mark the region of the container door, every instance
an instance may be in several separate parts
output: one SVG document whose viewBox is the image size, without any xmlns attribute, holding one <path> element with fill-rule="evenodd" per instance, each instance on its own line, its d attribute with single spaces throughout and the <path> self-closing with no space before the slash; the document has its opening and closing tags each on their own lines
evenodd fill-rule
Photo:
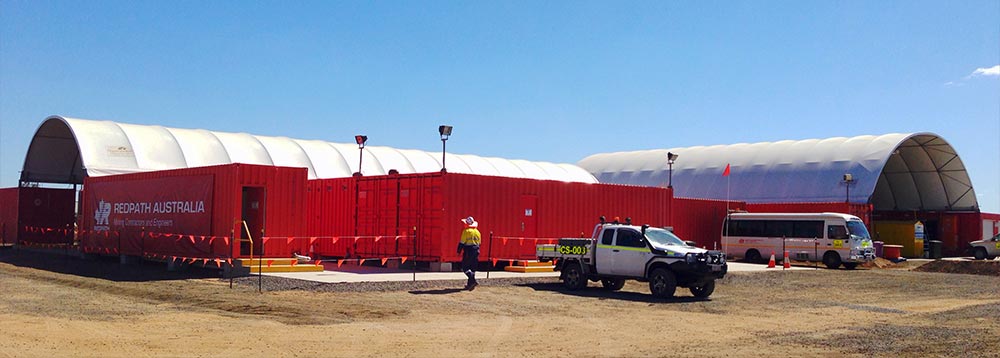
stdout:
<svg viewBox="0 0 1000 358">
<path fill-rule="evenodd" d="M 537 238 L 537 233 L 536 220 L 537 214 L 536 210 L 537 200 L 537 195 L 521 195 L 521 206 L 523 209 L 523 214 L 521 226 L 522 226 L 522 236 L 529 238 Z"/>
<path fill-rule="evenodd" d="M 247 226 L 243 230 L 241 244 L 241 255 L 250 255 L 250 240 L 247 236 L 246 232 L 248 229 L 252 239 L 253 255 L 258 257 L 261 253 L 261 239 L 265 221 L 265 200 L 266 192 L 264 187 L 243 187 L 242 192 L 242 210 L 241 219 L 245 221 Z"/>
</svg>

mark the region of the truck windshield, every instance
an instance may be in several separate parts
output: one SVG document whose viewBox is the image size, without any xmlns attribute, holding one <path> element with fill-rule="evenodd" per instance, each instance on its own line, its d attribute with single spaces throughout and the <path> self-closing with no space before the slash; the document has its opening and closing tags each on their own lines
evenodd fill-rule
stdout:
<svg viewBox="0 0 1000 358">
<path fill-rule="evenodd" d="M 848 220 L 847 223 L 848 230 L 851 236 L 864 239 L 871 239 L 870 235 L 865 226 L 863 222 L 858 220 Z"/>
<path fill-rule="evenodd" d="M 656 244 L 663 245 L 686 246 L 686 244 L 682 240 L 672 233 L 668 231 L 663 229 L 653 228 L 648 228 L 645 232 L 647 238 L 651 243 Z"/>
</svg>

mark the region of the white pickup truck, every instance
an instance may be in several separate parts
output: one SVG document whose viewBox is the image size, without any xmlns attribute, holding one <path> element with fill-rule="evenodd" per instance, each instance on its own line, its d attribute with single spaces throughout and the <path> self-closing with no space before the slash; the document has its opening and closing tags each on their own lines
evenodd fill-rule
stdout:
<svg viewBox="0 0 1000 358">
<path fill-rule="evenodd" d="M 556 261 L 557 270 L 561 271 L 560 277 L 568 290 L 578 290 L 586 287 L 588 281 L 600 281 L 605 289 L 618 290 L 624 286 L 625 280 L 632 279 L 649 283 L 651 293 L 658 297 L 673 297 L 677 286 L 688 287 L 693 295 L 700 298 L 707 298 L 714 292 L 715 280 L 724 277 L 727 271 L 725 256 L 719 251 L 710 251 L 689 245 L 666 229 L 611 223 L 606 223 L 602 216 L 601 223 L 595 226 L 592 238 L 570 238 L 560 239 L 558 244 L 537 245 L 536 253 L 540 261 Z"/>
<path fill-rule="evenodd" d="M 1000 234 L 999 234 L 987 239 L 971 242 L 969 248 L 973 253 L 975 259 L 980 260 L 989 259 L 1000 256 Z"/>
</svg>

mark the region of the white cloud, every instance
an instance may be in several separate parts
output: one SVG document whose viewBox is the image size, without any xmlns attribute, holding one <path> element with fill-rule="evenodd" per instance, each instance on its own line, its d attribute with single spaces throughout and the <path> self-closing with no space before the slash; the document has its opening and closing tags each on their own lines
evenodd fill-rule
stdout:
<svg viewBox="0 0 1000 358">
<path fill-rule="evenodd" d="M 982 76 L 1000 76 L 1000 64 L 992 67 L 986 68 L 977 68 L 973 73 L 969 75 L 969 77 Z"/>
</svg>

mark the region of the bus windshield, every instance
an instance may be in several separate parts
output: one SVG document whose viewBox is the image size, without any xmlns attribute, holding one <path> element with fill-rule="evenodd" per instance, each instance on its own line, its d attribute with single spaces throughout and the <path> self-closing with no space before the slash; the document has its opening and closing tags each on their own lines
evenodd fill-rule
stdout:
<svg viewBox="0 0 1000 358">
<path fill-rule="evenodd" d="M 664 229 L 652 228 L 648 228 L 645 232 L 647 238 L 653 245 L 667 246 L 671 245 L 676 246 L 686 246 L 686 243 L 674 234 Z"/>
<path fill-rule="evenodd" d="M 848 220 L 847 223 L 848 230 L 851 236 L 860 238 L 865 239 L 871 239 L 870 235 L 865 226 L 863 222 L 858 220 Z"/>
</svg>

